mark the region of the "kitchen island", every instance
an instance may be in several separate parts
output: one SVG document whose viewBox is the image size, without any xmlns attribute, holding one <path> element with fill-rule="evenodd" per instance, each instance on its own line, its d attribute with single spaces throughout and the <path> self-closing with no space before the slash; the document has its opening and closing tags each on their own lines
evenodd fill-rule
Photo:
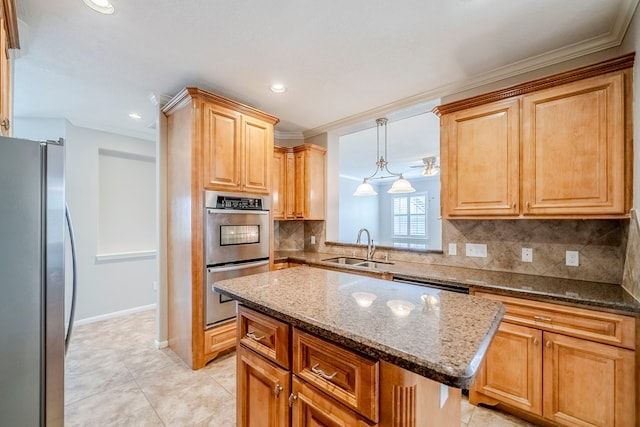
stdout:
<svg viewBox="0 0 640 427">
<path fill-rule="evenodd" d="M 310 390 L 307 394 L 315 392 L 315 378 L 325 376 L 318 381 L 328 383 L 328 394 L 340 387 L 340 381 L 330 382 L 333 374 L 338 380 L 344 372 L 344 382 L 354 381 L 353 388 L 361 386 L 355 372 L 351 375 L 348 367 L 327 369 L 322 363 L 321 350 L 305 352 L 313 366 L 305 370 L 298 353 L 308 340 L 320 340 L 326 350 L 334 346 L 340 351 L 347 351 L 372 362 L 369 387 L 374 396 L 364 410 L 355 397 L 332 406 L 324 404 L 325 412 L 336 413 L 342 404 L 356 413 L 363 425 L 459 425 L 460 390 L 471 384 L 488 346 L 502 319 L 504 308 L 500 303 L 470 296 L 334 271 L 305 267 L 299 267 L 221 281 L 214 284 L 216 291 L 233 298 L 250 310 L 268 319 L 272 319 L 292 331 L 282 334 L 294 344 L 283 351 L 290 356 L 283 359 L 271 358 L 283 368 L 289 369 L 288 360 L 293 359 L 292 390 Z M 259 334 L 245 328 L 251 321 L 243 322 L 242 314 L 239 318 L 238 341 L 255 350 L 256 342 L 268 335 L 261 345 L 272 337 L 261 329 Z M 238 392 L 238 425 L 242 425 L 247 414 L 245 390 L 239 359 Z M 289 389 L 289 384 L 275 383 L 276 396 Z M 294 424 L 305 417 L 295 414 L 297 405 L 292 404 Z M 305 412 L 310 413 L 311 399 L 306 401 Z M 289 403 L 295 402 L 298 395 L 291 392 Z M 305 377 L 307 371 L 314 373 Z"/>
</svg>

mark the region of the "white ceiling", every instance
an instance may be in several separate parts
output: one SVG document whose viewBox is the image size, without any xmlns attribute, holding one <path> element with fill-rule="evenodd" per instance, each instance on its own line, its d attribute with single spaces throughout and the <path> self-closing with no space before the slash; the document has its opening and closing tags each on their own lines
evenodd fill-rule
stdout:
<svg viewBox="0 0 640 427">
<path fill-rule="evenodd" d="M 299 0 L 254 0 L 232 1 L 210 0 L 112 0 L 117 13 L 107 17 L 87 8 L 81 0 L 16 0 L 22 49 L 16 56 L 14 113 L 18 117 L 64 117 L 77 125 L 152 138 L 155 107 L 149 99 L 152 93 L 158 99 L 176 94 L 183 86 L 199 86 L 263 110 L 282 119 L 276 130 L 284 137 L 330 130 L 378 113 L 444 96 L 470 84 L 486 82 L 620 44 L 638 0 L 403 0 L 393 2 L 377 0 L 325 1 Z M 270 83 L 283 82 L 289 90 L 280 96 L 269 91 Z M 136 110 L 143 118 L 136 122 L 126 115 Z"/>
</svg>

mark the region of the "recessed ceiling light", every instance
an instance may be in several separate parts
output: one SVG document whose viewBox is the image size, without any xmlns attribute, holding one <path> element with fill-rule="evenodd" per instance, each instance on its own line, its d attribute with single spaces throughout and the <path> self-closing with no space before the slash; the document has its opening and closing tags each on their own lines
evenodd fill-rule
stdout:
<svg viewBox="0 0 640 427">
<path fill-rule="evenodd" d="M 278 94 L 286 92 L 287 89 L 286 88 L 283 84 L 279 83 L 275 83 L 270 86 L 271 91 Z"/>
<path fill-rule="evenodd" d="M 133 119 L 141 119 L 141 116 L 137 113 L 133 112 L 129 114 L 129 117 Z"/>
<path fill-rule="evenodd" d="M 115 8 L 109 0 L 83 0 L 85 4 L 94 10 L 100 13 L 109 15 L 115 13 Z"/>
</svg>

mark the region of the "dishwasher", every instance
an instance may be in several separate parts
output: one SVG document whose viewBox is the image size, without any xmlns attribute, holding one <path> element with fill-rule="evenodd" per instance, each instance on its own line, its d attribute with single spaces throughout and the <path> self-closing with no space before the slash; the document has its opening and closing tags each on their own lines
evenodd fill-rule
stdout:
<svg viewBox="0 0 640 427">
<path fill-rule="evenodd" d="M 450 284 L 436 283 L 430 281 L 400 276 L 394 276 L 392 280 L 396 282 L 415 285 L 438 289 L 459 293 L 465 294 L 469 294 L 469 288 L 463 285 Z"/>
</svg>

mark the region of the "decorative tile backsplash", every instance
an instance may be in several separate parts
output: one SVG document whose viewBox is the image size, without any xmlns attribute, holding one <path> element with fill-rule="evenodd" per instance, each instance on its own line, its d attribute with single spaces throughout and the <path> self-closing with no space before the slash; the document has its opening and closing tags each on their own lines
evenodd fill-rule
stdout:
<svg viewBox="0 0 640 427">
<path fill-rule="evenodd" d="M 415 252 L 378 248 L 374 258 L 381 259 L 386 253 L 391 260 L 429 263 L 487 270 L 501 271 L 618 284 L 623 283 L 623 270 L 629 287 L 633 284 L 637 289 L 635 295 L 640 295 L 638 280 L 640 276 L 640 239 L 636 221 L 629 231 L 629 220 L 461 220 L 451 221 L 443 220 L 443 252 Z M 280 221 L 275 243 L 276 250 L 305 250 L 350 255 L 355 251 L 357 256 L 365 256 L 366 248 L 352 245 L 325 244 L 325 221 Z M 466 243 L 483 243 L 487 245 L 487 258 L 465 257 Z M 579 267 L 565 266 L 565 254 L 566 250 L 579 251 Z M 533 252 L 533 263 L 521 262 L 521 248 L 531 248 Z M 457 244 L 457 256 L 451 256 L 447 254 L 448 243 Z M 316 245 L 309 244 L 311 235 L 316 236 Z M 633 252 L 627 255 L 627 267 L 624 266 L 625 250 Z M 628 265 L 635 258 L 635 269 Z M 629 233 L 629 246 L 626 240 Z"/>
<path fill-rule="evenodd" d="M 622 282 L 622 286 L 636 299 L 640 301 L 640 226 L 636 211 L 632 211 L 632 217 L 629 224 L 628 239 L 626 247 L 626 252 L 624 269 Z"/>
</svg>

